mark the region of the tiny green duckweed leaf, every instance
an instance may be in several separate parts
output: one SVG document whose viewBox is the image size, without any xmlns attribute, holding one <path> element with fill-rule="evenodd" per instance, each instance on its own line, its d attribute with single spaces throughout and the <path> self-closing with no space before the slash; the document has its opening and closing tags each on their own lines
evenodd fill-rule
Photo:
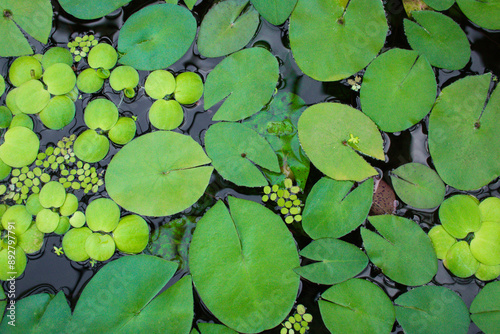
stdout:
<svg viewBox="0 0 500 334">
<path fill-rule="evenodd" d="M 168 71 L 164 70 L 155 70 L 149 74 L 144 85 L 145 91 L 151 98 L 156 99 L 162 99 L 166 96 L 174 93 L 176 81 L 172 73 Z"/>
<path fill-rule="evenodd" d="M 51 99 L 47 105 L 39 114 L 40 119 L 45 126 L 50 129 L 55 130 L 60 130 L 72 122 L 75 116 L 76 108 L 74 102 L 68 97 L 64 95 L 55 96 Z"/>
<path fill-rule="evenodd" d="M 306 200 L 306 205 L 304 209 L 302 226 L 307 234 L 314 240 L 322 238 L 338 238 L 352 231 L 364 222 L 368 215 L 372 203 L 374 183 L 373 179 L 369 179 L 353 189 L 354 182 L 348 181 L 337 181 L 324 176 L 313 187 Z"/>
<path fill-rule="evenodd" d="M 377 171 L 360 156 L 357 152 L 373 157 L 379 160 L 384 160 L 383 141 L 377 126 L 364 114 L 358 110 L 346 105 L 338 103 L 319 103 L 308 108 L 304 111 L 298 122 L 298 130 L 300 142 L 304 150 L 311 161 L 325 175 L 337 180 L 346 180 L 361 181 L 371 176 L 377 175 Z M 352 147 L 347 141 L 352 133 L 359 138 L 359 142 Z"/>
<path fill-rule="evenodd" d="M 99 129 L 106 131 L 110 130 L 116 123 L 119 117 L 118 109 L 113 102 L 105 98 L 98 98 L 93 100 L 88 103 L 85 109 L 84 115 L 84 119 L 85 123 L 89 128 L 94 130 Z"/>
<path fill-rule="evenodd" d="M 351 279 L 342 283 L 333 286 L 324 292 L 318 302 L 322 318 L 326 326 L 332 334 L 353 333 L 369 333 L 378 334 L 389 333 L 393 326 L 395 319 L 395 312 L 394 307 L 390 299 L 382 289 L 376 285 L 368 281 L 361 279 Z"/>
<path fill-rule="evenodd" d="M 459 194 L 448 198 L 442 204 L 439 209 L 439 216 L 441 223 L 446 231 L 452 236 L 458 239 L 464 239 L 469 233 L 478 231 L 481 227 L 481 222 L 479 206 L 476 201 L 472 196 Z"/>
<path fill-rule="evenodd" d="M 251 129 L 239 123 L 216 123 L 209 128 L 205 136 L 205 142 L 207 154 L 212 159 L 212 163 L 216 170 L 226 179 L 240 186 L 252 187 L 256 187 L 268 185 L 268 182 L 257 166 L 276 172 L 280 171 L 276 155 L 268 142 L 257 133 Z"/>
<path fill-rule="evenodd" d="M 79 228 L 74 228 L 69 230 L 64 236 L 62 240 L 62 245 L 65 254 L 70 260 L 75 261 L 83 261 L 88 260 L 89 256 L 85 249 L 86 240 L 91 234 L 92 236 L 92 231 L 87 227 L 83 227 Z"/>
<path fill-rule="evenodd" d="M 444 88 L 438 98 L 429 118 L 429 150 L 436 170 L 444 182 L 460 190 L 473 190 L 482 187 L 500 175 L 500 159 L 495 158 L 500 156 L 500 105 L 500 89 L 496 88 L 491 94 L 488 102 L 486 102 L 492 74 L 488 73 L 483 75 L 465 77 Z"/>
<path fill-rule="evenodd" d="M 135 136 L 137 128 L 136 123 L 133 118 L 129 117 L 120 117 L 113 127 L 109 130 L 108 135 L 109 139 L 114 143 L 120 145 L 124 145 L 131 141 Z"/>
<path fill-rule="evenodd" d="M 406 218 L 390 215 L 381 215 L 367 218 L 376 229 L 378 234 L 365 228 L 361 228 L 361 234 L 365 249 L 371 261 L 389 278 L 399 283 L 412 286 L 422 285 L 428 283 L 434 276 L 438 270 L 436 255 L 430 239 L 420 227 L 417 223 Z"/>
<path fill-rule="evenodd" d="M 459 241 L 452 245 L 448 251 L 444 260 L 443 263 L 454 275 L 463 278 L 469 277 L 473 275 L 477 270 L 480 263 L 475 259 L 470 250 L 469 244 L 465 241 Z"/>
<path fill-rule="evenodd" d="M 117 227 L 113 231 L 113 238 L 119 251 L 126 253 L 136 254 L 142 252 L 148 244 L 149 238 L 149 229 L 148 225 L 144 219 L 137 215 L 128 215 L 119 220 Z"/>
<path fill-rule="evenodd" d="M 368 259 L 364 252 L 357 247 L 347 242 L 338 239 L 328 238 L 314 240 L 299 253 L 302 256 L 319 262 L 314 263 L 294 269 L 295 272 L 305 278 L 315 283 L 331 285 L 339 283 L 351 278 L 360 273 L 368 265 Z"/>
<path fill-rule="evenodd" d="M 227 0 L 215 4 L 204 17 L 200 27 L 198 39 L 198 48 L 201 54 L 206 57 L 218 57 L 226 55 L 242 49 L 253 37 L 259 25 L 259 14 L 252 5 L 249 6 L 249 0 Z"/>
<path fill-rule="evenodd" d="M 458 70 L 463 68 L 469 61 L 471 54 L 470 46 L 467 37 L 459 25 L 446 15 L 432 11 L 415 11 L 411 13 L 416 23 L 405 18 L 404 23 L 405 33 L 412 48 L 421 54 L 425 56 L 431 65 L 437 67 L 452 70 Z"/>
<path fill-rule="evenodd" d="M 181 6 L 166 3 L 164 4 L 157 4 L 148 6 L 130 16 L 120 30 L 118 41 L 118 50 L 122 55 L 119 61 L 122 64 L 131 66 L 139 70 L 153 70 L 162 69 L 170 66 L 182 57 L 188 50 L 195 38 L 197 29 L 196 21 L 188 9 Z M 156 22 L 152 26 L 150 22 Z"/>
<path fill-rule="evenodd" d="M 172 130 L 180 126 L 184 119 L 184 114 L 182 106 L 175 100 L 165 100 L 161 99 L 154 102 L 150 108 L 148 115 L 151 124 L 158 129 L 163 130 Z"/>
<path fill-rule="evenodd" d="M 498 333 L 498 325 L 500 322 L 500 281 L 496 281 L 487 284 L 478 294 L 473 301 L 470 307 L 471 317 L 472 321 L 483 331 L 487 334 L 491 334 Z"/>
<path fill-rule="evenodd" d="M 399 167 L 391 172 L 391 178 L 392 184 L 397 195 L 406 203 L 416 208 L 423 209 L 429 209 L 439 206 L 444 199 L 446 188 L 443 182 L 435 171 L 424 165 L 416 163 L 409 163 Z"/>
<path fill-rule="evenodd" d="M 489 1 L 465 0 L 457 0 L 458 5 L 464 14 L 474 23 L 485 29 L 500 30 L 500 20 L 498 19 L 500 16 L 500 2 L 495 0 Z"/>
<path fill-rule="evenodd" d="M 143 135 L 124 146 L 113 158 L 109 164 L 105 177 L 106 190 L 111 198 L 126 210 L 143 215 L 152 216 L 163 216 L 175 214 L 191 206 L 202 196 L 209 182 L 214 167 L 207 166 L 211 161 L 206 155 L 200 145 L 194 141 L 191 137 L 168 131 L 159 131 Z"/>
<path fill-rule="evenodd" d="M 38 153 L 40 143 L 36 134 L 31 130 L 22 126 L 18 126 L 12 127 L 4 134 L 4 143 L 0 147 L 0 159 L 6 164 L 12 167 L 17 168 L 29 165 L 34 162 Z"/>
<path fill-rule="evenodd" d="M 307 75 L 318 81 L 336 81 L 347 78 L 361 70 L 373 60 L 384 45 L 388 28 L 382 1 L 378 0 L 356 0 L 346 1 L 324 0 L 299 0 L 291 16 L 289 32 L 291 48 L 295 59 L 300 69 Z"/>
<path fill-rule="evenodd" d="M 374 121 L 382 131 L 390 132 L 403 131 L 422 120 L 430 111 L 436 98 L 437 88 L 434 72 L 425 57 L 421 57 L 414 51 L 394 48 L 384 53 L 375 59 L 368 67 L 363 77 L 363 82 L 360 92 L 362 111 Z"/>
<path fill-rule="evenodd" d="M 42 65 L 35 57 L 31 56 L 22 56 L 15 59 L 12 63 L 9 69 L 9 79 L 12 84 L 16 87 L 20 86 L 24 83 L 33 79 L 38 80 L 42 75 Z"/>
<path fill-rule="evenodd" d="M 90 163 L 94 163 L 99 161 L 103 159 L 108 153 L 110 144 L 108 139 L 103 135 L 98 134 L 95 130 L 89 129 L 79 135 L 75 141 L 73 146 L 75 155 L 81 160 Z"/>
<path fill-rule="evenodd" d="M 460 297 L 453 291 L 441 286 L 422 286 L 411 290 L 399 296 L 395 301 L 396 316 L 398 321 L 403 328 L 405 333 L 411 334 L 418 333 L 440 333 L 467 334 L 470 322 L 469 313 L 467 307 Z"/>
<path fill-rule="evenodd" d="M 189 264 L 194 283 L 201 298 L 210 311 L 223 323 L 238 332 L 257 333 L 277 326 L 292 309 L 299 286 L 299 276 L 292 271 L 300 265 L 294 239 L 281 218 L 268 209 L 255 202 L 228 197 L 230 212 L 221 200 L 214 205 L 197 224 L 191 244 L 189 255 Z M 247 321 L 258 317 L 262 321 Z"/>
<path fill-rule="evenodd" d="M 86 209 L 85 214 L 88 226 L 91 230 L 96 231 L 110 232 L 114 230 L 117 226 L 119 222 L 120 218 L 120 209 L 116 203 L 110 199 L 106 198 L 98 198 L 89 203 Z"/>
<path fill-rule="evenodd" d="M 274 25 L 282 25 L 291 14 L 295 7 L 297 0 L 251 0 L 251 2 L 255 7 L 260 14 L 269 22 Z"/>
<path fill-rule="evenodd" d="M 106 0 L 108 1 L 92 0 L 85 1 L 77 0 L 60 0 L 59 2 L 61 6 L 66 12 L 79 19 L 87 20 L 91 20 L 95 19 L 100 18 L 109 14 L 119 8 L 129 3 L 132 0 Z"/>
<path fill-rule="evenodd" d="M 235 121 L 246 118 L 254 114 L 260 110 L 269 102 L 275 90 L 279 75 L 279 68 L 277 59 L 268 51 L 262 48 L 256 47 L 239 51 L 229 56 L 217 65 L 208 76 L 205 85 L 205 109 L 209 109 L 222 100 L 226 99 L 219 108 L 213 118 L 214 121 Z"/>
</svg>

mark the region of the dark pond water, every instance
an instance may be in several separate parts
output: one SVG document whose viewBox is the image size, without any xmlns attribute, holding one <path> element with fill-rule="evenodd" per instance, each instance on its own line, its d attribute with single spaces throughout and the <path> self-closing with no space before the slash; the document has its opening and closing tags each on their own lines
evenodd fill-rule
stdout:
<svg viewBox="0 0 500 334">
<path fill-rule="evenodd" d="M 255 45 L 266 46 L 280 61 L 280 90 L 297 94 L 309 105 L 327 101 L 341 102 L 359 108 L 359 94 L 351 90 L 346 82 L 321 83 L 311 79 L 303 74 L 293 60 L 288 41 L 288 22 L 278 28 L 263 21 L 249 47 Z M 97 264 L 93 269 L 88 263 L 80 264 L 68 261 L 65 257 L 57 257 L 52 250 L 54 245 L 60 246 L 62 237 L 54 235 L 46 238 L 45 244 L 40 253 L 30 256 L 26 271 L 16 283 L 17 299 L 41 292 L 54 293 L 63 289 L 73 308 L 86 283 L 104 263 Z M 123 23 L 130 15 L 147 5 L 160 2 L 133 0 L 129 5 L 99 20 L 89 21 L 78 20 L 65 13 L 54 0 L 55 19 L 49 45 L 45 46 L 31 39 L 38 54 L 53 46 L 64 46 L 78 34 L 93 33 L 101 40 L 107 40 L 116 46 L 119 30 Z M 460 71 L 435 70 L 440 89 L 467 75 L 491 72 L 500 76 L 500 33 L 486 31 L 471 24 L 459 11 L 453 8 L 445 13 L 458 21 L 470 40 L 473 55 L 467 67 Z M 134 99 L 123 99 L 106 84 L 102 92 L 91 96 L 87 94 L 76 102 L 77 112 L 76 119 L 62 131 L 46 130 L 39 121 L 35 120 L 35 132 L 41 134 L 41 146 L 54 144 L 64 136 L 74 133 L 78 134 L 84 130 L 83 110 L 87 102 L 97 96 L 104 96 L 118 104 L 121 115 L 134 115 L 138 117 L 138 135 L 152 131 L 146 114 L 153 101 L 140 89 Z M 385 163 L 372 161 L 388 183 L 388 171 L 408 162 L 417 162 L 433 166 L 427 147 L 428 117 L 410 129 L 399 133 L 384 135 L 387 158 Z M 153 230 L 169 221 L 182 215 L 202 216 L 204 211 L 218 199 L 231 195 L 261 202 L 259 189 L 241 188 L 223 180 L 215 173 L 206 194 L 194 207 L 173 217 L 153 219 L 146 218 Z M 202 99 L 198 104 L 185 108 L 185 121 L 176 131 L 189 135 L 202 145 L 205 132 L 212 123 L 211 118 L 215 110 L 204 111 Z M 450 275 L 440 261 L 438 273 L 431 284 L 444 286 L 458 293 L 469 307 L 484 283 L 473 278 L 459 279 Z M 319 314 L 317 299 L 328 287 L 311 283 L 303 280 L 297 302 L 305 305 L 314 317 L 309 333 L 328 333 Z M 409 48 L 403 33 L 403 19 L 406 15 L 399 0 L 387 0 L 385 4 L 390 30 L 385 47 Z M 204 78 L 222 58 L 207 59 L 200 56 L 194 44 L 186 55 L 169 69 L 175 72 L 192 71 L 200 73 Z M 409 289 L 405 286 L 398 284 L 388 279 L 374 265 L 370 265 L 358 276 L 367 279 L 382 287 L 393 300 Z M 419 211 L 400 204 L 395 214 L 416 220 L 426 232 L 438 221 L 436 210 Z M 490 185 L 471 193 L 480 199 L 490 196 L 499 196 L 500 181 L 496 180 Z M 201 303 L 195 293 L 195 321 L 217 321 Z M 214 1 L 199 1 L 193 12 L 199 23 Z M 89 201 L 107 194 L 103 191 L 92 195 L 76 194 L 81 201 L 80 209 L 84 210 Z M 311 241 L 292 226 L 292 231 L 301 249 Z M 313 168 L 303 198 L 322 174 Z M 342 238 L 361 247 L 359 229 Z M 0 73 L 5 77 L 12 59 L 2 58 L 0 62 Z M 109 156 L 99 164 L 105 167 L 120 147 L 112 146 Z M 170 286 L 187 272 L 178 272 L 169 284 Z M 472 323 L 468 333 L 481 333 L 477 327 Z M 148 72 L 140 72 L 141 79 L 140 84 L 144 84 Z M 403 333 L 401 327 L 396 323 L 392 333 Z M 265 333 L 279 333 L 280 326 Z M 458 193 L 454 189 L 448 188 L 447 195 Z M 77 69 L 88 67 L 82 60 Z M 4 96 L 0 102 L 4 104 Z"/>
</svg>

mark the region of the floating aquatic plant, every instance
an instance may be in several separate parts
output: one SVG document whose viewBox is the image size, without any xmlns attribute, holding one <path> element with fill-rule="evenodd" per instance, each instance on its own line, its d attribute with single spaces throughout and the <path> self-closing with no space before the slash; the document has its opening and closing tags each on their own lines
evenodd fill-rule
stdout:
<svg viewBox="0 0 500 334">
<path fill-rule="evenodd" d="M 280 334 L 295 334 L 296 332 L 302 334 L 306 333 L 309 329 L 309 323 L 311 323 L 313 319 L 313 315 L 306 313 L 306 309 L 304 305 L 298 304 L 296 307 L 296 312 L 291 316 L 284 322 L 282 324 L 283 328 L 280 330 Z"/>
<path fill-rule="evenodd" d="M 98 44 L 98 39 L 96 39 L 94 35 L 89 35 L 85 34 L 82 36 L 78 36 L 72 41 L 68 42 L 67 46 L 70 50 L 70 51 L 74 56 L 74 61 L 79 62 L 83 58 L 87 57 L 91 49 Z"/>
<path fill-rule="evenodd" d="M 265 186 L 263 190 L 264 194 L 262 197 L 263 202 L 273 201 L 277 205 L 279 212 L 284 216 L 286 224 L 290 224 L 294 222 L 301 222 L 302 218 L 301 213 L 303 205 L 297 194 L 301 191 L 300 187 L 294 186 L 291 179 L 288 178 L 284 180 L 284 188 L 281 188 L 277 185 L 269 186 Z"/>
</svg>

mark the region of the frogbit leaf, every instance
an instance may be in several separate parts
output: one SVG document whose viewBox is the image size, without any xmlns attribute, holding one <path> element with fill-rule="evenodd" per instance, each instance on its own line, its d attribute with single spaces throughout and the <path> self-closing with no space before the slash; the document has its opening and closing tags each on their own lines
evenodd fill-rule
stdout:
<svg viewBox="0 0 500 334">
<path fill-rule="evenodd" d="M 208 130 L 205 136 L 205 143 L 208 156 L 212 159 L 212 163 L 216 170 L 226 179 L 240 186 L 255 187 L 268 185 L 268 182 L 257 166 L 260 166 L 276 173 L 280 171 L 277 157 L 267 141 L 254 131 L 247 127 L 239 123 L 224 123 L 213 124 Z"/>
<path fill-rule="evenodd" d="M 61 7 L 67 12 L 78 19 L 89 20 L 97 19 L 109 14 L 119 8 L 129 3 L 132 0 L 108 0 L 104 1 L 98 0 L 88 0 L 84 1 L 80 0 L 59 0 Z"/>
<path fill-rule="evenodd" d="M 261 109 L 270 99 L 275 90 L 279 75 L 278 60 L 268 51 L 260 47 L 256 47 L 239 51 L 229 56 L 217 65 L 208 76 L 205 85 L 205 110 L 211 108 L 218 102 L 225 99 L 212 119 L 215 121 L 225 120 L 228 121 L 235 121 L 249 117 Z"/>
<path fill-rule="evenodd" d="M 290 15 L 294 9 L 297 2 L 297 0 L 251 0 L 251 2 L 255 7 L 260 14 L 269 22 L 274 25 L 279 25 L 283 24 Z"/>
<path fill-rule="evenodd" d="M 475 298 L 470 306 L 471 318 L 474 323 L 483 331 L 488 334 L 498 333 L 498 325 L 500 322 L 500 281 L 495 281 L 486 285 Z"/>
</svg>

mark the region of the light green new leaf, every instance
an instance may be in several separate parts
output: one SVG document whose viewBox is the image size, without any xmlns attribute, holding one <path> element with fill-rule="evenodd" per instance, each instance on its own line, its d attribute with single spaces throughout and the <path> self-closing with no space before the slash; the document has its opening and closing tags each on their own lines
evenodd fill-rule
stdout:
<svg viewBox="0 0 500 334">
<path fill-rule="evenodd" d="M 392 302 L 382 289 L 376 285 L 368 281 L 361 279 L 351 279 L 342 283 L 335 285 L 324 292 L 318 302 L 322 318 L 326 326 L 332 334 L 357 333 L 385 334 L 391 332 L 395 319 L 395 311 Z"/>
<path fill-rule="evenodd" d="M 248 6 L 250 0 L 225 0 L 214 5 L 204 17 L 200 27 L 197 43 L 199 51 L 204 57 L 220 57 L 237 51 L 244 47 L 251 39 L 254 35 L 259 25 L 259 15 L 253 6 Z"/>
<path fill-rule="evenodd" d="M 132 0 L 108 0 L 104 1 L 100 0 L 59 0 L 59 3 L 64 10 L 73 16 L 80 19 L 87 20 L 91 20 L 99 18 L 109 14 L 119 8 L 129 3 Z"/>
<path fill-rule="evenodd" d="M 425 4 L 426 4 L 432 8 L 437 11 L 443 11 L 449 9 L 455 2 L 455 0 L 424 0 Z"/>
<path fill-rule="evenodd" d="M 327 177 L 324 177 L 316 183 L 307 197 L 306 204 L 304 209 L 302 226 L 307 234 L 314 240 L 322 238 L 338 238 L 350 232 L 362 224 L 368 215 L 372 203 L 374 183 L 373 179 L 369 179 L 353 189 L 354 183 L 350 181 L 339 181 L 333 180 Z"/>
<path fill-rule="evenodd" d="M 439 218 L 443 227 L 449 234 L 458 239 L 464 239 L 469 233 L 478 231 L 481 227 L 481 217 L 479 207 L 476 199 L 470 195 L 459 194 L 448 198 L 442 203 L 439 209 Z"/>
<path fill-rule="evenodd" d="M 382 131 L 391 132 L 403 131 L 422 120 L 430 111 L 436 98 L 437 88 L 434 72 L 425 57 L 419 57 L 416 51 L 405 50 L 396 48 L 388 51 L 376 58 L 368 67 L 364 75 L 360 93 L 362 111 L 374 121 Z"/>
<path fill-rule="evenodd" d="M 189 9 L 192 10 L 197 1 L 198 0 L 184 0 L 184 2 Z"/>
<path fill-rule="evenodd" d="M 472 0 L 457 0 L 458 5 L 464 14 L 473 22 L 481 27 L 486 29 L 499 30 L 500 28 L 500 0 L 488 0 L 484 1 Z"/>
<path fill-rule="evenodd" d="M 205 137 L 205 145 L 208 156 L 212 159 L 212 163 L 216 170 L 226 179 L 240 186 L 255 187 L 264 186 L 269 183 L 257 166 L 260 166 L 274 172 L 279 172 L 280 170 L 277 157 L 267 141 L 257 133 L 249 128 L 239 123 L 218 123 L 211 126 L 208 130 Z"/>
<path fill-rule="evenodd" d="M 390 173 L 392 184 L 397 195 L 406 203 L 416 208 L 423 209 L 429 209 L 439 206 L 444 199 L 446 188 L 442 181 L 435 171 L 424 165 L 416 163 L 408 163 L 397 168 Z"/>
<path fill-rule="evenodd" d="M 268 51 L 260 47 L 256 47 L 239 51 L 229 56 L 217 65 L 207 77 L 204 96 L 205 100 L 205 109 L 207 110 L 223 99 L 225 100 L 216 113 L 213 118 L 214 121 L 226 120 L 227 121 L 236 121 L 250 116 L 262 109 L 266 103 L 268 103 L 274 92 L 279 76 L 279 68 L 277 59 Z"/>
<path fill-rule="evenodd" d="M 119 61 L 122 64 L 131 66 L 138 70 L 152 70 L 163 69 L 173 64 L 187 52 L 195 38 L 197 27 L 196 21 L 189 10 L 184 7 L 172 4 L 163 3 L 148 6 L 130 16 L 120 30 L 118 41 L 118 50 L 121 54 Z"/>
<path fill-rule="evenodd" d="M 500 146 L 500 89 L 495 89 L 486 104 L 492 74 L 488 74 L 465 77 L 444 88 L 438 98 L 429 118 L 429 149 L 433 162 L 438 173 L 444 182 L 460 190 L 472 190 L 480 188 L 500 176 Z"/>
<path fill-rule="evenodd" d="M 293 306 L 299 286 L 299 276 L 292 271 L 299 266 L 299 259 L 294 239 L 281 218 L 265 207 L 251 201 L 229 197 L 230 213 L 221 200 L 209 210 L 198 223 L 190 247 L 189 264 L 194 284 L 204 304 L 222 323 L 239 332 L 248 333 L 257 333 L 277 326 L 289 313 Z"/>
<path fill-rule="evenodd" d="M 425 333 L 446 334 L 467 334 L 470 322 L 469 313 L 467 307 L 460 297 L 453 291 L 441 286 L 421 286 L 407 292 L 399 296 L 395 301 L 397 319 L 407 334 Z"/>
<path fill-rule="evenodd" d="M 109 164 L 105 177 L 106 190 L 111 198 L 118 204 L 127 210 L 143 215 L 152 216 L 163 216 L 175 214 L 191 206 L 202 196 L 209 182 L 214 167 L 203 166 L 211 162 L 204 152 L 201 146 L 190 137 L 178 133 L 167 131 L 159 131 L 140 136 L 124 146 L 113 158 Z"/>
<path fill-rule="evenodd" d="M 0 10 L 3 15 L 0 21 L 0 35 L 5 38 L 0 45 L 0 56 L 3 57 L 33 54 L 33 51 L 22 33 L 17 26 L 21 28 L 27 33 L 40 42 L 46 44 L 52 27 L 52 19 L 53 13 L 51 1 L 47 0 L 34 0 L 30 1 L 8 0 L 0 0 Z"/>
<path fill-rule="evenodd" d="M 497 334 L 499 329 L 500 317 L 500 281 L 495 281 L 486 285 L 475 298 L 470 306 L 471 318 L 474 323 L 483 331 L 487 334 Z"/>
<path fill-rule="evenodd" d="M 426 57 L 430 64 L 434 66 L 451 70 L 457 70 L 461 69 L 469 62 L 471 51 L 467 37 L 458 24 L 448 17 L 443 14 L 432 11 L 415 11 L 411 13 L 416 23 L 405 18 L 404 23 L 405 33 L 411 47 L 418 52 Z"/>
<path fill-rule="evenodd" d="M 251 2 L 255 7 L 260 14 L 269 22 L 274 25 L 279 25 L 283 24 L 290 15 L 294 9 L 297 2 L 297 0 L 251 0 Z"/>
<path fill-rule="evenodd" d="M 307 75 L 318 81 L 337 81 L 348 77 L 360 71 L 374 59 L 384 45 L 388 27 L 382 2 L 378 0 L 353 0 L 349 1 L 327 0 L 299 0 L 291 16 L 289 29 L 290 43 L 293 55 L 300 69 Z"/>
<path fill-rule="evenodd" d="M 364 252 L 357 247 L 347 242 L 338 239 L 328 238 L 324 238 L 312 242 L 298 253 L 302 256 L 319 262 L 314 263 L 304 266 L 295 269 L 295 272 L 305 278 L 315 283 L 331 285 L 336 284 L 351 278 L 358 274 L 365 268 L 368 263 L 368 259 Z"/>
<path fill-rule="evenodd" d="M 362 112 L 349 106 L 337 103 L 319 103 L 308 108 L 304 111 L 298 122 L 299 139 L 304 150 L 311 161 L 322 173 L 336 180 L 346 180 L 361 181 L 378 173 L 375 169 L 362 158 L 356 151 L 380 160 L 384 160 L 383 141 L 377 126 Z"/>
<path fill-rule="evenodd" d="M 385 275 L 391 279 L 399 283 L 412 286 L 422 285 L 428 283 L 434 276 L 437 272 L 437 258 L 430 239 L 420 227 L 417 223 L 405 218 L 391 215 L 383 215 L 379 216 L 373 216 L 368 218 L 369 222 L 377 229 L 378 234 L 365 228 L 361 228 L 361 234 L 365 249 L 371 261 L 382 270 Z"/>
<path fill-rule="evenodd" d="M 0 159 L 6 164 L 12 167 L 21 167 L 29 165 L 36 159 L 40 144 L 38 137 L 33 131 L 25 127 L 18 126 L 9 129 L 4 135 L 4 141 L 2 145 L 0 145 Z"/>
</svg>

